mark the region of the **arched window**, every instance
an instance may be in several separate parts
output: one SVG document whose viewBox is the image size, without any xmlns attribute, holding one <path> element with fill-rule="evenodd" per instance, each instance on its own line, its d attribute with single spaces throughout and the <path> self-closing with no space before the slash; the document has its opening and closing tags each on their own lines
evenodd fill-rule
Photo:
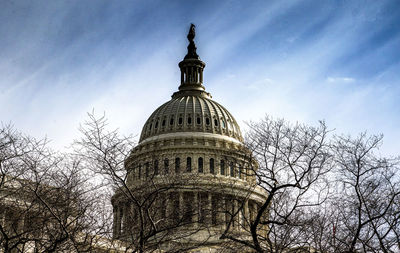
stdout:
<svg viewBox="0 0 400 253">
<path fill-rule="evenodd" d="M 158 160 L 155 160 L 154 163 L 154 174 L 157 175 L 159 174 L 158 165 Z"/>
<path fill-rule="evenodd" d="M 214 166 L 214 159 L 212 158 L 211 157 L 209 161 L 210 162 L 210 166 L 209 170 L 210 168 L 210 173 L 213 174 L 215 173 Z"/>
<path fill-rule="evenodd" d="M 230 176 L 233 177 L 235 176 L 234 169 L 234 164 L 232 161 L 230 164 Z"/>
<path fill-rule="evenodd" d="M 175 173 L 180 173 L 180 159 L 181 158 L 177 157 L 175 159 Z"/>
<path fill-rule="evenodd" d="M 214 125 L 217 126 L 218 126 L 218 120 L 216 119 L 214 119 Z"/>
<path fill-rule="evenodd" d="M 166 119 L 163 119 L 162 122 L 162 126 L 163 128 L 166 124 Z"/>
<path fill-rule="evenodd" d="M 169 160 L 170 159 L 166 158 L 164 160 L 164 170 L 165 174 L 168 174 L 169 172 Z"/>
<path fill-rule="evenodd" d="M 221 175 L 225 175 L 225 161 L 224 160 L 220 160 L 220 173 Z"/>
<path fill-rule="evenodd" d="M 179 125 L 182 125 L 183 121 L 183 118 L 181 117 L 179 117 L 178 122 Z"/>
<path fill-rule="evenodd" d="M 206 121 L 206 125 L 210 125 L 210 120 L 207 116 Z"/>
<path fill-rule="evenodd" d="M 170 124 L 171 125 L 173 125 L 174 121 L 173 115 L 172 117 L 171 115 Z"/>
<path fill-rule="evenodd" d="M 191 157 L 187 157 L 187 164 L 186 168 L 187 172 L 191 172 L 192 170 L 192 161 Z"/>
<path fill-rule="evenodd" d="M 159 128 L 158 127 L 158 122 L 159 124 L 158 119 L 155 124 L 155 129 Z"/>
<path fill-rule="evenodd" d="M 201 118 L 199 117 L 196 118 L 196 122 L 199 126 L 201 123 Z"/>
<path fill-rule="evenodd" d="M 225 130 L 226 125 L 225 127 L 225 121 L 223 120 L 221 120 L 222 129 L 223 127 Z"/>
<path fill-rule="evenodd" d="M 187 124 L 190 125 L 192 124 L 192 118 L 189 116 L 187 119 Z"/>
<path fill-rule="evenodd" d="M 198 159 L 198 171 L 199 173 L 203 173 L 203 159 L 204 158 L 200 157 Z"/>
<path fill-rule="evenodd" d="M 152 123 L 150 123 L 149 130 L 153 129 L 152 128 Z"/>
</svg>

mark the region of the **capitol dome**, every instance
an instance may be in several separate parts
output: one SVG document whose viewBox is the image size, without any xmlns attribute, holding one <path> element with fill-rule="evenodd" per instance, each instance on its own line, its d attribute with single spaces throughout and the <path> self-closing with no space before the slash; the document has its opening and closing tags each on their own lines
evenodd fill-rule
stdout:
<svg viewBox="0 0 400 253">
<path fill-rule="evenodd" d="M 194 25 L 188 35 L 188 53 L 179 64 L 181 75 L 180 85 L 170 100 L 156 109 L 144 124 L 138 145 L 134 147 L 125 162 L 126 180 L 111 199 L 114 209 L 114 220 L 113 237 L 122 240 L 135 242 L 138 235 L 149 231 L 148 240 L 167 251 L 178 246 L 194 249 L 198 252 L 215 252 L 225 240 L 220 239 L 222 231 L 228 229 L 235 233 L 241 233 L 245 237 L 250 236 L 244 225 L 254 218 L 258 207 L 265 199 L 265 192 L 257 186 L 254 172 L 258 164 L 252 159 L 251 152 L 245 147 L 239 126 L 230 112 L 217 102 L 213 101 L 203 85 L 203 72 L 205 65 L 197 54 L 194 42 Z M 198 250 L 196 245 L 200 245 L 205 248 Z M 161 237 L 165 242 L 159 242 Z"/>
<path fill-rule="evenodd" d="M 144 125 L 141 135 L 140 142 L 146 141 L 157 136 L 174 133 L 176 135 L 181 132 L 191 132 L 217 134 L 236 139 L 238 141 L 242 141 L 240 129 L 236 121 L 230 113 L 221 105 L 211 99 L 209 95 L 195 95 L 182 94 L 176 93 L 170 101 L 166 102 L 154 111 Z"/>
</svg>

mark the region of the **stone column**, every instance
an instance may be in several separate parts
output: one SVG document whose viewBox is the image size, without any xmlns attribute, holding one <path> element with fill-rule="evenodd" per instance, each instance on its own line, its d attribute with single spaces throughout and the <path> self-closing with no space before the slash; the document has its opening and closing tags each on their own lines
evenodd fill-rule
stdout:
<svg viewBox="0 0 400 253">
<path fill-rule="evenodd" d="M 118 214 L 117 210 L 117 207 L 113 207 L 113 238 L 115 238 L 117 234 L 117 212 Z"/>
<path fill-rule="evenodd" d="M 178 195 L 179 201 L 179 219 L 182 219 L 183 218 L 184 210 L 184 202 L 183 193 L 181 190 L 178 194 L 180 195 Z"/>
<path fill-rule="evenodd" d="M 244 204 L 244 218 L 243 222 L 244 220 L 243 226 L 246 226 L 246 223 L 250 223 L 249 205 L 249 201 L 247 199 Z"/>
<path fill-rule="evenodd" d="M 171 224 L 171 220 L 173 219 L 173 193 L 169 192 L 166 193 L 165 207 L 166 211 L 165 210 L 166 218 L 166 222 L 167 224 Z M 173 169 L 174 171 L 174 168 Z"/>
<path fill-rule="evenodd" d="M 117 206 L 116 211 L 117 211 L 116 218 L 116 224 L 115 228 L 116 230 L 115 237 L 119 237 L 120 236 L 121 228 L 121 219 L 120 215 L 121 213 L 120 208 L 121 207 Z M 119 206 L 119 203 L 118 204 Z"/>
<path fill-rule="evenodd" d="M 208 199 L 207 206 L 206 215 L 207 213 L 206 220 L 207 224 L 212 224 L 212 214 L 213 210 L 212 203 L 212 194 L 210 193 L 206 194 L 208 195 Z"/>
<path fill-rule="evenodd" d="M 234 200 L 233 198 L 232 203 L 233 201 L 232 206 L 233 204 L 232 209 L 232 211 L 233 219 L 232 225 L 236 231 L 238 228 L 239 217 L 240 215 L 238 211 L 238 202 L 235 198 Z"/>
<path fill-rule="evenodd" d="M 0 223 L 3 228 L 5 226 L 6 214 L 6 209 L 4 209 L 1 214 L 1 216 Z"/>
<path fill-rule="evenodd" d="M 192 223 L 193 221 L 196 226 L 199 220 L 199 212 L 200 208 L 199 203 L 199 199 L 198 192 L 193 192 L 193 196 L 192 207 L 193 212 Z"/>
<path fill-rule="evenodd" d="M 227 209 L 226 201 L 223 195 L 221 195 L 220 198 L 220 205 L 219 210 L 220 214 L 219 221 L 221 225 L 222 229 L 225 229 L 226 227 L 226 223 L 227 215 L 226 213 Z"/>
<path fill-rule="evenodd" d="M 124 232 L 123 230 L 124 235 L 127 235 L 128 233 L 129 227 L 128 229 L 129 223 L 129 217 L 130 209 L 129 211 L 129 206 L 126 202 L 126 204 L 124 204 L 124 216 L 123 214 L 124 220 L 124 226 L 123 224 Z"/>
</svg>

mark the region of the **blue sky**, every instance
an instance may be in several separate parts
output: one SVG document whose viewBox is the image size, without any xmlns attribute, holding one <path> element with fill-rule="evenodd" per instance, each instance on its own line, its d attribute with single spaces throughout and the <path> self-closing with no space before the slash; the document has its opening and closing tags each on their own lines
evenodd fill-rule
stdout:
<svg viewBox="0 0 400 253">
<path fill-rule="evenodd" d="M 246 121 L 257 120 L 267 114 L 292 121 L 313 124 L 322 119 L 338 133 L 356 134 L 363 131 L 385 134 L 382 152 L 389 154 L 398 154 L 400 143 L 400 1 L 190 1 L 104 1 L 98 0 L 76 1 L 22 1 L 0 0 L 0 120 L 4 123 L 12 122 L 17 129 L 37 137 L 48 136 L 55 148 L 62 148 L 78 136 L 79 123 L 86 119 L 86 113 L 93 109 L 99 114 L 106 113 L 112 127 L 119 128 L 123 133 L 139 135 L 143 124 L 152 111 L 169 99 L 179 85 L 180 73 L 177 64 L 185 56 L 187 43 L 186 36 L 191 21 L 197 26 L 195 39 L 200 57 L 207 63 L 204 74 L 205 86 L 214 99 L 229 109 L 244 130 Z"/>
</svg>

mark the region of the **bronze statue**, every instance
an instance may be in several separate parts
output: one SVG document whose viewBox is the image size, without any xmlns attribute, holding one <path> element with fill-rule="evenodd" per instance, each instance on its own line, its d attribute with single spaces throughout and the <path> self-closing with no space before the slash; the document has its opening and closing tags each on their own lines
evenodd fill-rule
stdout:
<svg viewBox="0 0 400 253">
<path fill-rule="evenodd" d="M 189 42 L 193 42 L 193 40 L 195 36 L 195 26 L 192 22 L 191 24 L 188 35 L 187 36 L 187 37 L 189 41 Z"/>
<path fill-rule="evenodd" d="M 188 35 L 187 36 L 188 41 L 189 39 L 188 51 L 187 56 L 186 54 L 185 59 L 199 59 L 199 57 L 196 52 L 196 47 L 194 42 L 195 32 L 195 25 L 192 23 L 190 27 Z"/>
</svg>

